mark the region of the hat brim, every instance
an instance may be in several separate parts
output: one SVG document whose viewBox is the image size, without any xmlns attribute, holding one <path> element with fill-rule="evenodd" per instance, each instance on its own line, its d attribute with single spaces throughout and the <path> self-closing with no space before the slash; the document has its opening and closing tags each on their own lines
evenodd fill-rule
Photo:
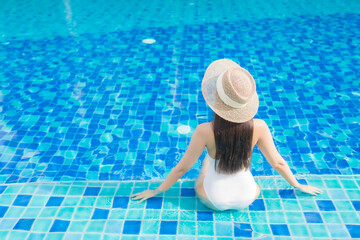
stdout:
<svg viewBox="0 0 360 240">
<path fill-rule="evenodd" d="M 234 68 L 239 68 L 245 70 L 238 65 L 234 62 L 228 59 L 221 59 L 216 61 L 215 61 L 209 65 L 205 72 L 201 87 L 203 96 L 206 102 L 213 111 L 222 118 L 231 122 L 239 123 L 248 121 L 254 117 L 258 110 L 259 104 L 259 100 L 256 92 L 243 108 L 234 108 L 227 105 L 221 100 L 217 93 L 216 88 L 216 82 L 219 75 L 228 70 Z"/>
</svg>

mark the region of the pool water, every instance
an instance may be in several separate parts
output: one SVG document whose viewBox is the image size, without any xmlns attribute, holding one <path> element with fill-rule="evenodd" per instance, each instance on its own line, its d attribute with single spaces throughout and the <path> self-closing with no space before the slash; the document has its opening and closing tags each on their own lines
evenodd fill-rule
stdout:
<svg viewBox="0 0 360 240">
<path fill-rule="evenodd" d="M 256 237 L 262 239 L 339 239 L 360 238 L 360 145 L 360 110 L 360 48 L 360 1 L 271 1 L 156 1 L 35 1 L 7 1 L 0 8 L 0 148 L 0 237 L 15 239 L 119 239 L 199 239 Z M 278 150 L 301 182 L 319 187 L 325 192 L 315 198 L 293 190 L 271 167 L 258 150 L 254 150 L 251 170 L 262 190 L 260 198 L 245 211 L 211 212 L 194 197 L 193 185 L 201 166 L 204 153 L 189 172 L 169 191 L 141 204 L 129 200 L 129 194 L 158 186 L 180 159 L 197 124 L 212 120 L 212 113 L 202 97 L 200 86 L 205 69 L 213 61 L 220 58 L 231 58 L 254 75 L 260 100 L 260 107 L 256 117 L 264 119 L 270 127 Z"/>
</svg>

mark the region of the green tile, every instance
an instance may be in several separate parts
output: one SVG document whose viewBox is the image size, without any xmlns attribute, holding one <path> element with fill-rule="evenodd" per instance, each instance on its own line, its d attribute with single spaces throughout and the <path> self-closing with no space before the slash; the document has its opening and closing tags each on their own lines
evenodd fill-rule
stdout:
<svg viewBox="0 0 360 240">
<path fill-rule="evenodd" d="M 22 216 L 22 218 L 36 218 L 40 213 L 42 209 L 43 208 L 38 207 L 34 208 L 30 207 L 27 207 L 26 210 Z"/>
<path fill-rule="evenodd" d="M 179 221 L 178 228 L 178 234 L 183 235 L 195 235 L 196 233 L 196 222 L 192 221 Z"/>
<path fill-rule="evenodd" d="M 333 202 L 335 206 L 338 211 L 355 211 L 351 202 L 352 201 L 342 200 L 333 200 Z"/>
<path fill-rule="evenodd" d="M 82 232 L 80 233 L 84 232 L 84 230 L 88 223 L 88 221 L 76 221 L 74 220 L 70 222 L 70 225 L 68 229 L 68 232 Z"/>
<path fill-rule="evenodd" d="M 250 216 L 252 223 L 265 223 L 269 222 L 267 220 L 266 212 L 250 212 Z M 239 221 L 237 220 L 233 219 L 235 220 L 233 221 Z"/>
<path fill-rule="evenodd" d="M 86 207 L 84 206 L 92 207 L 94 206 L 96 201 L 97 197 L 89 196 L 84 196 L 83 198 L 82 196 L 81 202 L 80 200 L 79 206 Z"/>
<path fill-rule="evenodd" d="M 340 212 L 340 215 L 342 219 L 345 224 L 356 224 L 360 223 L 360 220 L 356 212 Z"/>
<path fill-rule="evenodd" d="M 144 211 L 145 210 L 137 210 L 129 209 L 127 213 L 126 218 L 128 220 L 137 220 L 142 219 Z"/>
<path fill-rule="evenodd" d="M 37 219 L 36 219 L 32 227 L 32 231 L 35 232 L 45 232 L 45 233 L 49 231 L 50 227 L 52 226 L 53 220 L 54 219 L 45 219 L 39 218 Z"/>
<path fill-rule="evenodd" d="M 144 220 L 146 221 L 142 221 L 141 226 L 141 233 L 144 234 L 158 234 L 158 233 L 160 226 L 160 221 L 158 220 L 152 220 L 154 221 L 148 220 Z"/>
<path fill-rule="evenodd" d="M 73 214 L 74 214 L 75 210 L 75 208 L 73 207 L 63 207 L 61 208 L 60 208 L 57 214 L 57 218 L 64 219 L 71 219 Z"/>
<path fill-rule="evenodd" d="M 81 198 L 82 197 L 79 197 L 67 196 L 64 200 L 62 204 L 62 206 L 78 206 L 76 205 L 80 202 Z"/>
<path fill-rule="evenodd" d="M 281 205 L 281 200 L 279 199 L 265 199 L 265 202 L 266 210 L 270 211 L 273 210 L 281 210 L 283 209 Z"/>
<path fill-rule="evenodd" d="M 55 186 L 54 191 L 53 189 L 52 195 L 56 195 L 57 196 L 62 195 L 60 196 L 65 195 L 66 195 L 70 187 L 71 186 Z"/>
<path fill-rule="evenodd" d="M 83 207 L 78 207 L 76 211 L 74 216 L 72 217 L 75 219 L 90 219 L 90 218 L 92 215 L 94 209 L 93 208 Z"/>
<path fill-rule="evenodd" d="M 254 224 L 253 222 L 252 227 L 253 231 L 263 234 L 272 234 L 271 231 L 271 230 L 268 224 Z"/>
<path fill-rule="evenodd" d="M 94 221 L 90 221 L 87 227 L 86 232 L 103 232 L 105 225 L 106 221 L 92 220 Z"/>
<path fill-rule="evenodd" d="M 44 217 L 47 218 L 56 216 L 56 214 L 58 210 L 58 208 L 50 207 L 52 208 L 43 208 L 42 213 L 41 211 L 40 217 Z"/>
<path fill-rule="evenodd" d="M 267 211 L 268 219 L 269 219 L 271 223 L 286 223 L 286 221 L 284 213 L 281 211 Z"/>
<path fill-rule="evenodd" d="M 301 209 L 299 204 L 297 200 L 284 199 L 283 201 L 282 199 L 282 204 L 284 209 L 287 211 L 293 211 L 298 210 L 300 211 Z"/>
<path fill-rule="evenodd" d="M 162 210 L 161 217 L 161 219 L 166 220 L 178 220 L 178 218 L 179 212 L 175 210 Z"/>
<path fill-rule="evenodd" d="M 112 202 L 114 197 L 110 197 L 106 196 L 108 197 L 98 197 L 96 203 L 96 207 L 107 208 L 111 207 L 112 206 Z"/>
<path fill-rule="evenodd" d="M 308 236 L 310 235 L 306 227 L 306 225 L 297 225 L 289 224 L 291 225 L 287 225 L 289 226 L 289 231 L 290 229 L 291 236 L 296 237 L 303 237 Z"/>
<path fill-rule="evenodd" d="M 300 205 L 302 210 L 305 211 L 318 211 L 318 208 L 314 200 L 306 200 L 300 199 L 302 200 L 299 200 Z"/>
<path fill-rule="evenodd" d="M 20 217 L 25 210 L 25 207 L 10 207 L 7 211 L 5 215 L 5 218 L 20 218 Z"/>
<path fill-rule="evenodd" d="M 213 236 L 214 234 L 213 224 L 212 220 L 211 222 L 199 222 L 201 221 L 197 222 L 197 235 L 208 235 Z"/>
<path fill-rule="evenodd" d="M 285 212 L 286 218 L 288 223 L 305 223 L 305 221 L 304 216 L 302 212 Z"/>
<path fill-rule="evenodd" d="M 157 210 L 149 209 L 150 210 L 145 210 L 144 220 L 145 219 L 160 219 L 160 216 L 161 210 Z"/>
<path fill-rule="evenodd" d="M 180 211 L 180 220 L 187 220 L 191 221 L 192 220 L 196 220 L 196 212 L 194 211 Z"/>
<path fill-rule="evenodd" d="M 328 231 L 325 226 L 326 225 L 309 224 L 308 227 L 310 231 L 311 236 L 314 237 L 329 237 L 328 232 Z"/>
<path fill-rule="evenodd" d="M 324 222 L 329 223 L 341 223 L 341 220 L 337 212 L 321 212 L 321 214 L 323 217 Z"/>
<path fill-rule="evenodd" d="M 109 219 L 125 219 L 126 214 L 126 210 L 118 209 L 111 209 L 109 217 Z"/>
</svg>

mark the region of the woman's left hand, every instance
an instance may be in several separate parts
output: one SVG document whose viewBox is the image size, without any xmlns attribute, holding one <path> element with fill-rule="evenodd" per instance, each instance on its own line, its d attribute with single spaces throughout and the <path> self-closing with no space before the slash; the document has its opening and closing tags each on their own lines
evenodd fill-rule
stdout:
<svg viewBox="0 0 360 240">
<path fill-rule="evenodd" d="M 138 193 L 136 193 L 130 196 L 132 198 L 134 198 L 130 200 L 140 200 L 139 203 L 149 198 L 153 197 L 162 191 L 159 190 L 157 189 L 155 190 L 146 190 L 142 192 Z"/>
</svg>

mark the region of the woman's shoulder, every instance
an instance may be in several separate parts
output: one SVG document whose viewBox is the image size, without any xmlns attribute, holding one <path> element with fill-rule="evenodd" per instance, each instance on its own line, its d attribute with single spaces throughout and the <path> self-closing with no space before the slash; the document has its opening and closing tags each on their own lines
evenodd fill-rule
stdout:
<svg viewBox="0 0 360 240">
<path fill-rule="evenodd" d="M 267 125 L 265 121 L 261 119 L 255 119 L 254 117 L 253 121 L 254 127 L 261 128 L 267 127 Z"/>
</svg>

